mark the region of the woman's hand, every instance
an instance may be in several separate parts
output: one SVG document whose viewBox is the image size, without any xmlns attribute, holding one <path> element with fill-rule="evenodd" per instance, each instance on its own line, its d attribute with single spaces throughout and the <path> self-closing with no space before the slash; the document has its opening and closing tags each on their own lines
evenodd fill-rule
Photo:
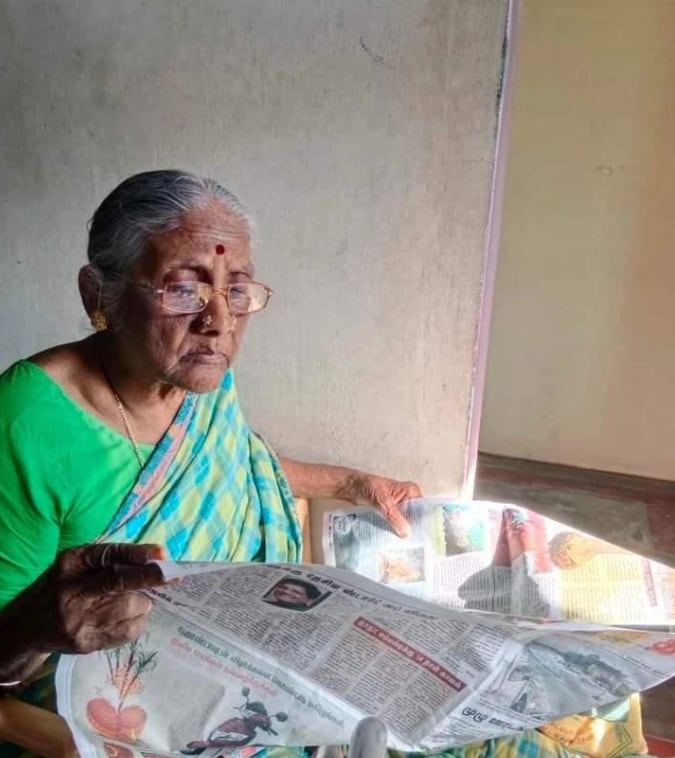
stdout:
<svg viewBox="0 0 675 758">
<path fill-rule="evenodd" d="M 423 496 L 420 488 L 415 482 L 399 481 L 348 468 L 328 465 L 307 463 L 287 458 L 280 458 L 281 465 L 289 481 L 293 494 L 297 497 L 313 499 L 334 498 L 350 501 L 354 503 L 374 505 L 401 538 L 409 536 L 410 527 L 401 510 L 401 505 L 405 500 Z"/>
<path fill-rule="evenodd" d="M 373 505 L 389 523 L 399 537 L 408 537 L 410 533 L 410 526 L 401 509 L 401 505 L 405 501 L 422 496 L 421 488 L 416 483 L 407 481 L 399 481 L 363 472 L 356 471 L 352 474 L 347 489 L 348 499 L 356 503 Z"/>
<path fill-rule="evenodd" d="M 158 565 L 147 561 L 164 558 L 164 550 L 158 545 L 94 544 L 63 551 L 57 558 L 54 564 L 0 612 L 0 636 L 3 640 L 3 649 L 0 653 L 0 681 L 24 679 L 38 665 L 44 656 L 53 652 L 82 653 L 118 646 L 136 638 L 144 631 L 148 615 L 153 607 L 152 600 L 138 590 L 163 585 L 165 581 Z"/>
</svg>

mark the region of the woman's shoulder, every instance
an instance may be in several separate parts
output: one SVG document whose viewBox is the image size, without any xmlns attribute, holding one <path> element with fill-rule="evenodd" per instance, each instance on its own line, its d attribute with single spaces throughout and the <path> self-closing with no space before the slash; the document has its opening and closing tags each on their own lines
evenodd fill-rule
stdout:
<svg viewBox="0 0 675 758">
<path fill-rule="evenodd" d="M 3 410 L 8 410 L 14 400 L 25 400 L 39 392 L 44 385 L 44 381 L 48 379 L 43 370 L 29 359 L 21 359 L 9 366 L 0 376 L 0 406 Z"/>
<path fill-rule="evenodd" d="M 0 423 L 11 423 L 22 417 L 37 406 L 44 408 L 51 406 L 58 407 L 63 400 L 62 378 L 72 371 L 77 361 L 77 350 L 75 345 L 69 344 L 55 347 L 24 359 L 18 360 L 0 374 Z"/>
<path fill-rule="evenodd" d="M 31 356 L 25 360 L 40 368 L 52 380 L 63 385 L 73 373 L 82 372 L 90 352 L 87 339 L 79 342 L 75 342 L 58 345 L 39 352 Z"/>
</svg>

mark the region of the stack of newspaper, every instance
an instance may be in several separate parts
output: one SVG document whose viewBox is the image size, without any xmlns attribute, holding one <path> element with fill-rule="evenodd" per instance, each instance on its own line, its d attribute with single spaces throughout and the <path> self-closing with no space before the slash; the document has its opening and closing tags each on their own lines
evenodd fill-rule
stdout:
<svg viewBox="0 0 675 758">
<path fill-rule="evenodd" d="M 115 755 L 120 758 L 192 755 L 254 756 L 258 745 L 335 745 L 347 742 L 356 724 L 366 715 L 378 716 L 387 726 L 390 746 L 406 750 L 432 750 L 518 732 L 572 713 L 610 703 L 675 675 L 675 636 L 665 631 L 608 626 L 575 619 L 596 618 L 609 623 L 666 625 L 672 620 L 675 571 L 520 509 L 490 504 L 460 504 L 428 498 L 408 504 L 414 534 L 406 541 L 394 536 L 380 517 L 365 508 L 326 515 L 323 549 L 337 567 L 264 564 L 161 564 L 167 578 L 182 577 L 182 581 L 151 592 L 157 602 L 146 634 L 139 640 L 116 650 L 62 658 L 57 675 L 59 710 L 72 727 L 82 757 Z"/>
</svg>

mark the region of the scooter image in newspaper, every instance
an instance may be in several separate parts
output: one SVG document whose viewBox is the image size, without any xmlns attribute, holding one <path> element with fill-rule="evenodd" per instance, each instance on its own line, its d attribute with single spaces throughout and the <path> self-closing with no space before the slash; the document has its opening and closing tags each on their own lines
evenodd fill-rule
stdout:
<svg viewBox="0 0 675 758">
<path fill-rule="evenodd" d="M 282 712 L 270 715 L 262 702 L 249 700 L 250 688 L 244 687 L 241 693 L 246 699 L 243 705 L 235 707 L 239 715 L 226 720 L 211 731 L 206 740 L 190 742 L 181 752 L 186 755 L 200 755 L 206 748 L 219 747 L 240 747 L 248 744 L 256 737 L 258 729 L 274 736 L 278 734 L 272 727 L 273 718 L 280 722 L 285 722 L 289 716 Z"/>
</svg>

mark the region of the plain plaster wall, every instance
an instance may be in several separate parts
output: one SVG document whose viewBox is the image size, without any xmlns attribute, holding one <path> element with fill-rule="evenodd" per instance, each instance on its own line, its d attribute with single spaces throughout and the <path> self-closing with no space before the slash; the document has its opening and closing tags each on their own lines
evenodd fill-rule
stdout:
<svg viewBox="0 0 675 758">
<path fill-rule="evenodd" d="M 524 0 L 522 11 L 518 74 L 514 94 L 502 230 L 480 442 L 486 452 L 669 479 L 675 479 L 675 428 L 673 327 L 675 323 L 675 152 L 672 147 L 675 124 L 675 4 L 670 0 Z"/>
<path fill-rule="evenodd" d="M 494 157 L 506 0 L 283 0 L 118 0 L 114 2 L 0 0 L 0 140 L 0 228 L 2 232 L 0 271 L 0 361 L 3 366 L 44 347 L 88 333 L 76 290 L 76 273 L 84 258 L 86 221 L 104 194 L 130 173 L 157 167 L 183 167 L 225 179 L 259 220 L 258 275 L 276 290 L 270 310 L 253 319 L 236 374 L 249 421 L 285 454 L 357 465 L 419 480 L 429 489 L 456 492 L 462 483 L 485 258 L 484 246 Z"/>
</svg>

